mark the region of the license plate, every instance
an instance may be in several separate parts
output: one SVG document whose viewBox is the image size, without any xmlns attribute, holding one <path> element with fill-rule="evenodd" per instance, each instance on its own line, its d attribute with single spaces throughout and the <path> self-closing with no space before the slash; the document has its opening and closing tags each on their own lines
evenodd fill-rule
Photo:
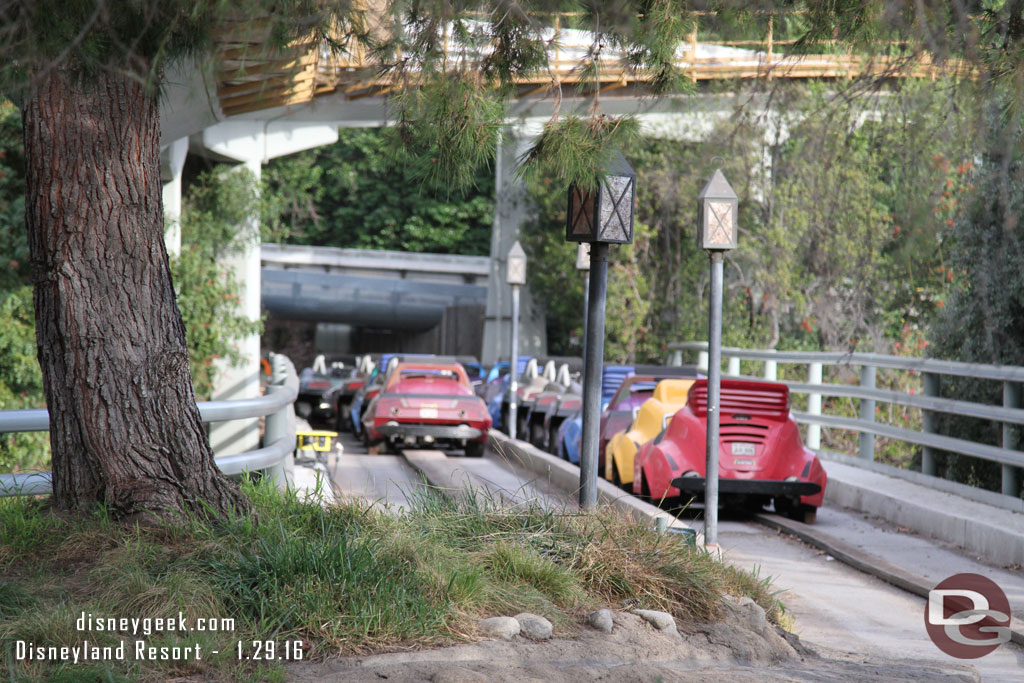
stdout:
<svg viewBox="0 0 1024 683">
<path fill-rule="evenodd" d="M 438 418 L 438 409 L 435 407 L 421 407 L 419 411 L 420 418 Z"/>
<path fill-rule="evenodd" d="M 735 442 L 731 444 L 731 454 L 735 456 L 755 456 L 755 444 Z"/>
</svg>

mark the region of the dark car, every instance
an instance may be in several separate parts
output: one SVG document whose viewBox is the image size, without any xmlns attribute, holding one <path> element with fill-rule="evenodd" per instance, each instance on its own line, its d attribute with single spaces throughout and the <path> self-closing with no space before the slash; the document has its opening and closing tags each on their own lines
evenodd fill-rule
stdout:
<svg viewBox="0 0 1024 683">
<path fill-rule="evenodd" d="M 326 356 L 322 354 L 317 356 L 312 365 L 302 370 L 299 375 L 299 390 L 295 405 L 295 411 L 297 416 L 307 420 L 326 422 L 332 421 L 335 416 L 335 407 L 328 395 L 331 390 L 342 384 L 357 372 L 357 356 L 349 354 Z"/>
</svg>

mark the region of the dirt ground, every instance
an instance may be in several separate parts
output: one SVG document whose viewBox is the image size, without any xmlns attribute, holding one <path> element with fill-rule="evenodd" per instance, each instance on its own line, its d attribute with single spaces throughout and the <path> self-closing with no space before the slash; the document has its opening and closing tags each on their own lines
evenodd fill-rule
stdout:
<svg viewBox="0 0 1024 683">
<path fill-rule="evenodd" d="M 615 627 L 610 635 L 582 625 L 574 636 L 535 643 L 519 636 L 510 641 L 494 640 L 434 649 L 290 664 L 289 679 L 304 683 L 313 681 L 415 683 L 578 683 L 589 681 L 660 683 L 699 681 L 970 681 L 981 680 L 971 667 L 956 663 L 940 666 L 933 662 L 877 658 L 851 653 L 811 651 L 797 637 L 769 625 L 760 634 L 747 628 L 742 620 L 729 615 L 719 624 L 680 624 L 679 634 L 658 632 L 639 617 L 629 613 L 614 613 Z"/>
</svg>

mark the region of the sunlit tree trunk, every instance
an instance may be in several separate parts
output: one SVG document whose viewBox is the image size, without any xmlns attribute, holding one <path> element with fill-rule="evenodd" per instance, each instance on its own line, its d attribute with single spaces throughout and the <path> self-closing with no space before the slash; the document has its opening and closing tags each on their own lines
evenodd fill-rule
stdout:
<svg viewBox="0 0 1024 683">
<path fill-rule="evenodd" d="M 38 351 L 50 415 L 55 503 L 69 510 L 103 502 L 120 516 L 169 518 L 178 513 L 205 510 L 204 500 L 217 515 L 249 506 L 237 487 L 217 470 L 193 395 L 183 323 L 175 299 L 164 242 L 159 161 L 159 117 L 157 96 L 137 80 L 108 71 L 80 76 L 56 68 L 37 80 L 23 108 L 27 192 L 26 218 L 34 277 Z"/>
</svg>

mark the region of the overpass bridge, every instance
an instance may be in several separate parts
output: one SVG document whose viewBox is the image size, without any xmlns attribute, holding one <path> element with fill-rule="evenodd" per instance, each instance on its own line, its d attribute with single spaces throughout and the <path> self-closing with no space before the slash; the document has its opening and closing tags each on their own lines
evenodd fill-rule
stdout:
<svg viewBox="0 0 1024 683">
<path fill-rule="evenodd" d="M 356 43 L 345 54 L 336 54 L 314 39 L 300 40 L 272 54 L 267 50 L 270 22 L 248 16 L 219 29 L 212 71 L 202 64 L 184 64 L 168 71 L 161 106 L 163 200 L 168 219 L 165 237 L 170 254 L 180 250 L 181 189 L 185 158 L 191 154 L 239 165 L 259 180 L 263 162 L 337 141 L 338 127 L 384 126 L 390 123 L 386 97 L 395 84 L 373 75 L 378 67 Z M 651 97 L 648 72 L 623 68 L 621 51 L 606 47 L 591 69 L 579 69 L 595 39 L 592 34 L 570 28 L 570 15 L 552 15 L 545 36 L 552 48 L 550 73 L 522 77 L 517 85 L 496 162 L 496 207 L 489 262 L 482 355 L 488 363 L 507 355 L 511 328 L 511 295 L 505 280 L 505 257 L 517 237 L 527 210 L 523 187 L 513 172 L 519 159 L 554 111 L 585 116 L 597 91 L 601 93 L 601 110 L 608 115 L 634 114 L 651 131 L 674 136 L 700 136 L 733 113 L 738 98 L 699 90 L 693 94 Z M 764 14 L 764 29 L 759 40 L 723 41 L 712 26 L 705 32 L 695 20 L 692 32 L 676 53 L 676 65 L 695 83 L 743 79 L 845 79 L 864 74 L 926 78 L 962 68 L 950 61 L 940 67 L 924 59 L 894 60 L 845 54 L 786 55 L 792 41 L 775 39 L 771 14 Z M 252 321 L 260 317 L 262 297 L 258 218 L 253 216 L 248 227 L 253 240 L 226 262 L 243 284 L 241 308 Z M 241 369 L 221 367 L 214 399 L 251 397 L 258 392 L 259 338 L 251 336 L 238 342 L 238 350 L 249 362 Z M 542 306 L 535 303 L 527 287 L 522 293 L 519 348 L 526 354 L 547 352 Z M 271 303 L 304 315 L 287 290 L 317 291 L 311 275 L 276 273 L 268 280 Z M 425 325 L 433 314 L 402 307 L 404 285 L 394 285 L 382 309 L 410 319 L 409 325 Z M 335 301 L 330 314 L 375 322 L 369 306 L 354 304 L 346 309 Z M 243 450 L 256 442 L 256 422 L 231 437 Z M 445 27 L 444 50 L 462 54 Z M 596 80 L 590 90 L 578 86 L 596 72 Z M 351 280 L 348 292 L 370 292 Z"/>
<path fill-rule="evenodd" d="M 488 257 L 270 244 L 261 245 L 261 305 L 275 323 L 274 328 L 288 330 L 288 321 L 306 321 L 316 324 L 315 345 L 317 352 L 338 353 L 375 351 L 382 348 L 408 352 L 433 352 L 451 355 L 481 355 L 483 329 L 490 261 Z"/>
</svg>

